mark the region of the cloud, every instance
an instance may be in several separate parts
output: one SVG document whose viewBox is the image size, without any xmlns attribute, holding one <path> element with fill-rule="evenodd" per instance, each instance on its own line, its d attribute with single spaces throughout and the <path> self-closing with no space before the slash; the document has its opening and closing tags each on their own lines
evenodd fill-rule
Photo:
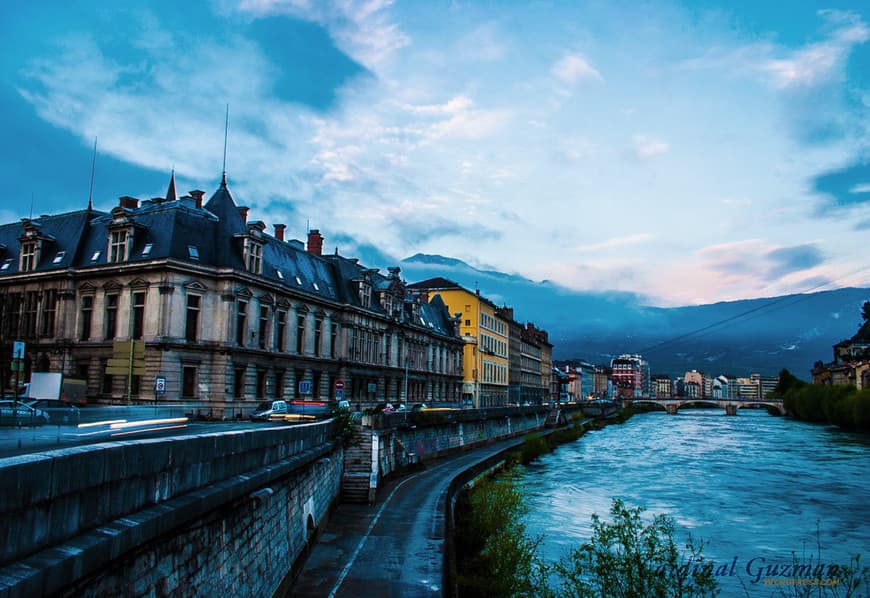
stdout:
<svg viewBox="0 0 870 598">
<path fill-rule="evenodd" d="M 617 237 L 598 243 L 573 247 L 573 251 L 582 253 L 612 250 L 617 248 L 645 243 L 654 240 L 654 236 L 648 233 L 637 234 Z"/>
<path fill-rule="evenodd" d="M 595 69 L 581 53 L 568 53 L 561 58 L 551 67 L 551 74 L 566 85 L 573 86 L 585 80 L 602 80 L 603 78 L 597 69 Z"/>
<path fill-rule="evenodd" d="M 476 28 L 459 40 L 456 45 L 456 54 L 460 59 L 472 62 L 489 62 L 501 60 L 505 56 L 507 49 L 502 39 L 497 27 L 494 23 L 486 23 Z"/>
<path fill-rule="evenodd" d="M 808 244 L 779 248 L 768 251 L 765 256 L 770 263 L 767 275 L 771 278 L 777 278 L 791 273 L 809 269 L 822 264 L 825 260 L 823 254 L 815 245 Z"/>
<path fill-rule="evenodd" d="M 259 16 L 287 15 L 312 21 L 326 27 L 341 48 L 371 70 L 376 71 L 380 65 L 410 43 L 410 38 L 391 19 L 389 12 L 393 0 L 242 0 L 237 10 Z"/>
<path fill-rule="evenodd" d="M 823 214 L 829 214 L 840 210 L 870 203 L 870 184 L 865 182 L 870 179 L 870 162 L 861 160 L 843 168 L 820 173 L 810 179 L 811 190 L 818 194 L 821 200 L 819 211 Z"/>
<path fill-rule="evenodd" d="M 859 183 L 861 184 L 856 184 L 849 189 L 849 193 L 857 194 L 862 193 L 870 193 L 870 183 Z"/>
<path fill-rule="evenodd" d="M 633 138 L 632 151 L 635 157 L 641 160 L 647 160 L 659 156 L 668 152 L 670 148 L 668 143 L 659 139 L 645 135 L 637 135 Z"/>
</svg>

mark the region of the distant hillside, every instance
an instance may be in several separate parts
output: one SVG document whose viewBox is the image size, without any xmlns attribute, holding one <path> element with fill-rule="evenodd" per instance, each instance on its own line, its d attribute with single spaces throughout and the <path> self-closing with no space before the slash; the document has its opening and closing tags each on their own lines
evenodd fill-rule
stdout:
<svg viewBox="0 0 870 598">
<path fill-rule="evenodd" d="M 538 282 L 519 276 L 475 268 L 457 259 L 434 255 L 418 254 L 401 261 L 403 275 L 410 283 L 441 275 L 471 289 L 479 288 L 482 294 L 496 303 L 511 305 L 519 322 L 532 321 L 549 331 L 557 359 L 582 358 L 594 363 L 608 363 L 611 357 L 626 352 L 641 352 L 649 359 L 653 373 L 679 374 L 693 368 L 714 374 L 725 373 L 739 375 L 755 372 L 773 375 L 785 367 L 801 378 L 807 379 L 814 360 L 831 360 L 833 344 L 854 334 L 861 323 L 861 305 L 870 298 L 870 289 L 849 288 L 805 294 L 673 308 L 644 307 L 640 296 L 622 292 L 591 293 L 574 291 L 549 281 Z"/>
</svg>

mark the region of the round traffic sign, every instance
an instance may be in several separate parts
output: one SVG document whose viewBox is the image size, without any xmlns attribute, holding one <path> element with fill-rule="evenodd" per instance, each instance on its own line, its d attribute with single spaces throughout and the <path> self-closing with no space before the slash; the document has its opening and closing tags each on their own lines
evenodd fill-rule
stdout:
<svg viewBox="0 0 870 598">
<path fill-rule="evenodd" d="M 334 386 L 336 390 L 342 390 L 345 388 L 345 384 L 343 380 L 340 379 L 335 382 Z"/>
</svg>

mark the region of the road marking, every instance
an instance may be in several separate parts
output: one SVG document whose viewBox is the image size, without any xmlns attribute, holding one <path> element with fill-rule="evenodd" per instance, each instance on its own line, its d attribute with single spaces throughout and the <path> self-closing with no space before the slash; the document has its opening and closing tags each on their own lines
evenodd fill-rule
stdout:
<svg viewBox="0 0 870 598">
<path fill-rule="evenodd" d="M 427 471 L 423 471 L 412 475 L 401 482 L 395 487 L 384 501 L 381 507 L 376 514 L 351 556 L 348 562 L 342 571 L 327 598 L 334 598 L 336 594 L 350 570 L 372 531 L 394 495 L 403 485 Z"/>
</svg>

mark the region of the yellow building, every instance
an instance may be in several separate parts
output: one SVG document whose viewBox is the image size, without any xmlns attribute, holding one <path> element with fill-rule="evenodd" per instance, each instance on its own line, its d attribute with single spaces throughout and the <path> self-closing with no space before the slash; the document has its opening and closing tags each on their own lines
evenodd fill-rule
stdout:
<svg viewBox="0 0 870 598">
<path fill-rule="evenodd" d="M 449 312 L 461 318 L 460 333 L 465 343 L 463 358 L 463 403 L 477 408 L 505 405 L 508 400 L 509 366 L 509 336 L 508 321 L 496 315 L 496 305 L 476 292 L 464 288 L 452 281 L 442 278 L 435 278 L 406 286 L 408 290 L 430 300 L 436 295 L 440 295 Z"/>
</svg>

